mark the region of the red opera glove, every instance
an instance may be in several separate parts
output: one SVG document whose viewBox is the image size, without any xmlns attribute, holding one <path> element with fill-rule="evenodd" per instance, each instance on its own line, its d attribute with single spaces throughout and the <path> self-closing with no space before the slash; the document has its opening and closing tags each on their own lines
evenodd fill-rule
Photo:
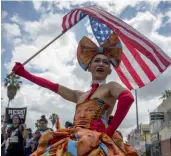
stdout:
<svg viewBox="0 0 171 156">
<path fill-rule="evenodd" d="M 124 91 L 119 95 L 118 99 L 118 103 L 117 108 L 115 114 L 108 127 L 106 132 L 108 136 L 112 137 L 114 133 L 118 127 L 120 125 L 122 121 L 125 117 L 130 107 L 134 101 L 134 99 L 130 91 L 126 90 Z"/>
<path fill-rule="evenodd" d="M 59 85 L 58 83 L 54 83 L 46 79 L 30 74 L 29 72 L 25 70 L 23 64 L 22 64 L 18 62 L 15 63 L 17 64 L 13 67 L 12 71 L 16 74 L 36 84 L 40 86 L 51 90 L 52 91 L 57 93 L 58 91 Z"/>
</svg>

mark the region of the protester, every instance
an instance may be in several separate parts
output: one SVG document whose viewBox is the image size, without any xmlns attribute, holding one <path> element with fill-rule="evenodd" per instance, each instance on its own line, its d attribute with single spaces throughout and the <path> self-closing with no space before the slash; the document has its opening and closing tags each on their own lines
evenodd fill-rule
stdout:
<svg viewBox="0 0 171 156">
<path fill-rule="evenodd" d="M 38 128 L 35 133 L 33 138 L 33 142 L 32 151 L 34 152 L 36 150 L 39 143 L 39 140 L 42 134 L 47 132 L 48 131 L 53 131 L 53 129 L 47 127 L 48 123 L 48 121 L 45 116 L 46 115 L 42 115 L 40 119 L 38 121 Z"/>
<path fill-rule="evenodd" d="M 30 156 L 30 154 L 31 154 L 33 150 L 32 151 L 33 142 L 33 138 L 32 131 L 29 127 L 27 130 L 27 135 L 28 133 L 25 143 L 25 156 Z"/>
<path fill-rule="evenodd" d="M 5 130 L 3 126 L 1 129 L 1 156 L 5 156 L 5 146 L 6 142 L 5 137 Z"/>
<path fill-rule="evenodd" d="M 56 130 L 59 130 L 61 127 L 59 116 L 57 114 L 55 125 Z"/>
<path fill-rule="evenodd" d="M 32 151 L 32 152 L 36 151 L 39 143 L 39 140 L 41 136 L 41 132 L 38 130 L 37 129 L 33 137 Z"/>
<path fill-rule="evenodd" d="M 46 115 L 42 115 L 41 118 L 38 123 L 39 125 L 39 130 L 41 134 L 49 130 L 53 131 L 53 129 L 47 127 L 48 123 L 48 121 L 45 116 Z"/>
<path fill-rule="evenodd" d="M 8 128 L 7 133 L 7 138 L 9 138 L 9 144 L 7 150 L 6 156 L 22 156 L 26 155 L 24 153 L 24 141 L 27 137 L 27 135 L 26 124 L 21 124 L 21 120 L 19 116 L 20 115 L 15 115 L 12 117 L 12 121 L 13 125 L 12 126 Z"/>
<path fill-rule="evenodd" d="M 114 32 L 105 43 L 102 47 L 98 47 L 89 39 L 85 37 L 81 40 L 78 46 L 77 56 L 79 64 L 84 70 L 88 70 L 92 76 L 92 89 L 86 92 L 76 90 L 72 90 L 57 83 L 53 83 L 43 78 L 38 77 L 31 74 L 25 70 L 22 64 L 17 63 L 13 69 L 16 74 L 29 80 L 41 86 L 49 89 L 66 99 L 77 104 L 74 119 L 74 128 L 68 129 L 61 129 L 56 132 L 50 132 L 45 134 L 41 136 L 39 145 L 37 150 L 31 156 L 38 156 L 46 152 L 47 155 L 53 155 L 49 153 L 55 152 L 54 149 L 56 150 L 56 153 L 62 152 L 61 155 L 69 154 L 74 155 L 84 155 L 93 154 L 93 156 L 98 155 L 116 155 L 118 152 L 121 155 L 126 155 L 126 153 L 118 148 L 114 141 L 111 138 L 122 121 L 126 115 L 130 107 L 134 100 L 131 92 L 122 87 L 119 83 L 113 82 L 106 83 L 107 76 L 111 74 L 111 64 L 116 68 L 118 67 L 121 60 L 122 50 L 120 42 L 118 38 Z M 108 119 L 112 112 L 117 99 L 118 99 L 118 103 L 115 115 L 109 125 L 107 123 Z"/>
<path fill-rule="evenodd" d="M 65 127 L 66 128 L 73 128 L 74 126 L 71 122 L 67 121 L 66 120 Z"/>
</svg>

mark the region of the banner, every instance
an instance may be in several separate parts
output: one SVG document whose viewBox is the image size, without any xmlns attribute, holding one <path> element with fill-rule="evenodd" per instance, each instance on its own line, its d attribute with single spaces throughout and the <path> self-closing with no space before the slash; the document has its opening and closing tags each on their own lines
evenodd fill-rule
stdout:
<svg viewBox="0 0 171 156">
<path fill-rule="evenodd" d="M 27 107 L 22 107 L 24 108 L 6 108 L 6 123 L 8 124 L 12 124 L 12 119 L 14 115 L 19 115 L 21 120 L 22 125 L 24 122 L 25 124 L 27 109 Z"/>
</svg>

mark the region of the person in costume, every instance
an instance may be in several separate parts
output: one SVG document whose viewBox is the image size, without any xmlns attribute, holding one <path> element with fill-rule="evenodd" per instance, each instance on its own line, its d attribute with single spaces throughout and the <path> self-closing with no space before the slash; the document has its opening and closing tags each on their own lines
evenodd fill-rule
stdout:
<svg viewBox="0 0 171 156">
<path fill-rule="evenodd" d="M 117 68 L 120 64 L 122 53 L 122 48 L 119 39 L 114 32 L 104 43 L 100 48 L 87 37 L 83 37 L 79 43 L 77 51 L 77 58 L 80 65 L 85 71 L 87 70 L 91 73 L 92 77 L 92 87 L 89 91 L 85 92 L 77 90 L 72 90 L 68 88 L 57 83 L 51 82 L 43 78 L 35 76 L 26 71 L 21 63 L 16 63 L 13 69 L 14 73 L 31 81 L 41 86 L 49 89 L 58 94 L 65 99 L 72 102 L 76 103 L 76 107 L 74 119 L 73 123 L 75 127 L 68 129 L 60 129 L 55 132 L 49 132 L 41 136 L 39 145 L 36 151 L 31 156 L 46 156 L 48 155 L 53 156 L 64 155 L 83 156 L 90 155 L 94 156 L 101 155 L 127 155 L 127 152 L 123 150 L 114 142 L 113 137 L 116 130 L 126 115 L 130 107 L 134 100 L 131 92 L 124 88 L 119 84 L 115 82 L 106 83 L 107 76 L 111 74 L 111 65 Z M 112 112 L 117 99 L 118 101 L 116 112 L 110 124 L 108 124 L 108 119 Z M 133 155 L 137 155 L 134 150 L 131 154 Z"/>
</svg>

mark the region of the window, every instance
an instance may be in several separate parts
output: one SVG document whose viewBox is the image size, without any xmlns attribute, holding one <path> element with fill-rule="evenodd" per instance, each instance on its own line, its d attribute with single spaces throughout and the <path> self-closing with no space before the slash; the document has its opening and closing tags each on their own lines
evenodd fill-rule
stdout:
<svg viewBox="0 0 171 156">
<path fill-rule="evenodd" d="M 170 109 L 167 113 L 168 119 L 168 124 L 171 124 L 171 111 Z"/>
</svg>

